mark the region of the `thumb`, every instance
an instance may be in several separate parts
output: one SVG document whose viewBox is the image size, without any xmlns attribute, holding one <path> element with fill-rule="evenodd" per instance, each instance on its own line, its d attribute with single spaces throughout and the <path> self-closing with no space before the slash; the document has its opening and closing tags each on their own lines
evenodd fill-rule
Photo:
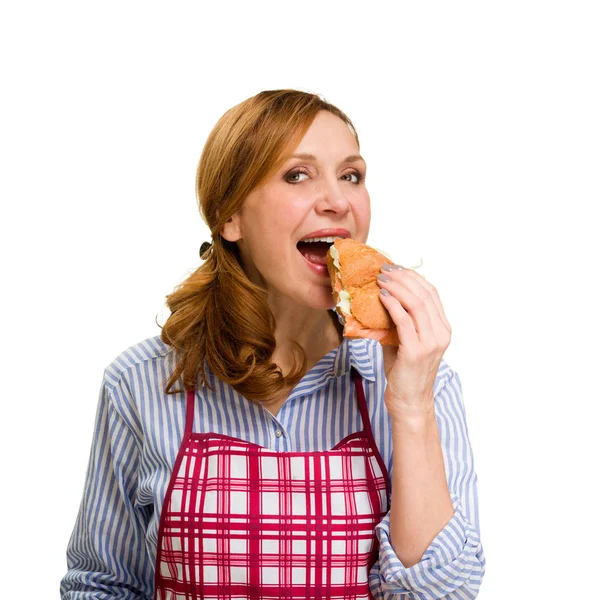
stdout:
<svg viewBox="0 0 600 600">
<path fill-rule="evenodd" d="M 397 357 L 398 347 L 386 345 L 387 346 L 382 346 L 384 363 L 384 369 L 386 377 L 393 366 L 395 362 Z"/>
</svg>

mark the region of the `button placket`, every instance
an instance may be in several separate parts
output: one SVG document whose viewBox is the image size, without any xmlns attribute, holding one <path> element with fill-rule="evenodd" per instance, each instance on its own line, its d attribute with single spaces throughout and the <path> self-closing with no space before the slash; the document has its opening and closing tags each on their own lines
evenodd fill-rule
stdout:
<svg viewBox="0 0 600 600">
<path fill-rule="evenodd" d="M 287 440 L 285 431 L 281 423 L 278 419 L 273 419 L 274 448 L 278 451 L 284 450 L 287 446 Z"/>
<path fill-rule="evenodd" d="M 279 451 L 284 450 L 287 446 L 287 438 L 281 417 L 283 416 L 282 414 L 287 407 L 286 403 L 280 408 L 279 414 L 275 417 L 274 415 L 272 420 L 273 427 L 273 431 L 275 438 L 275 448 Z"/>
</svg>

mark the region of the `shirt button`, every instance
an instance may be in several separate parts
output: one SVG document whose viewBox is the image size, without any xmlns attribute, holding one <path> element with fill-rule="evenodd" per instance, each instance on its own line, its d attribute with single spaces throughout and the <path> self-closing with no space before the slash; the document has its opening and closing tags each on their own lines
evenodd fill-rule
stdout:
<svg viewBox="0 0 600 600">
<path fill-rule="evenodd" d="M 275 432 L 276 437 L 278 438 L 282 436 L 282 431 L 279 429 L 278 428 Z"/>
</svg>

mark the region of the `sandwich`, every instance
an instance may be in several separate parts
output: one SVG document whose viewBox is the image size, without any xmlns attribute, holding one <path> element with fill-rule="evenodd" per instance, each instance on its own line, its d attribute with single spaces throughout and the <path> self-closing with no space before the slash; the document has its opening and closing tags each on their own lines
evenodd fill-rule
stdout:
<svg viewBox="0 0 600 600">
<path fill-rule="evenodd" d="M 376 280 L 384 263 L 390 263 L 391 259 L 376 249 L 350 238 L 344 239 L 337 237 L 327 252 L 327 268 L 331 281 L 333 297 L 336 304 L 336 312 L 342 317 L 344 325 L 343 336 L 352 339 L 366 338 L 378 340 L 382 345 L 400 345 L 395 324 L 379 298 L 380 288 Z"/>
</svg>

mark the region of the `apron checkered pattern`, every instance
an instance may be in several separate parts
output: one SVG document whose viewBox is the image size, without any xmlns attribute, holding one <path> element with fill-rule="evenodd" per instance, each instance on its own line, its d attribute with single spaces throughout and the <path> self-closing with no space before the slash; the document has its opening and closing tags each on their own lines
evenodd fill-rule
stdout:
<svg viewBox="0 0 600 600">
<path fill-rule="evenodd" d="M 388 474 L 373 438 L 360 375 L 351 369 L 364 429 L 346 437 L 331 450 L 314 452 L 277 452 L 230 436 L 212 433 L 200 434 L 192 432 L 195 392 L 188 390 L 185 431 L 166 494 L 159 525 L 154 600 L 321 598 L 347 599 L 369 599 L 368 574 L 377 557 L 378 548 L 374 528 L 387 513 L 389 498 Z"/>
</svg>

